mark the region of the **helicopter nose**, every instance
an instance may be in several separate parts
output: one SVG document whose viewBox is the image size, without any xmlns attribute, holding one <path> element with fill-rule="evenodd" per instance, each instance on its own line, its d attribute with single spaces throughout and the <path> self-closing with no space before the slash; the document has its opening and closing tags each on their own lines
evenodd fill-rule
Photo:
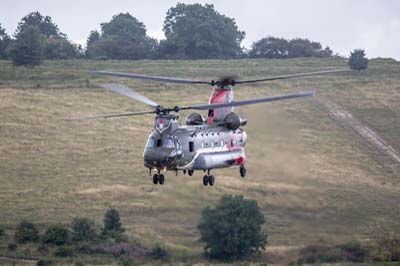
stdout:
<svg viewBox="0 0 400 266">
<path fill-rule="evenodd" d="M 144 152 L 144 159 L 145 165 L 149 167 L 164 168 L 164 167 L 171 168 L 175 157 L 175 153 L 174 149 L 173 149 L 152 148 L 154 149 L 146 149 Z"/>
</svg>

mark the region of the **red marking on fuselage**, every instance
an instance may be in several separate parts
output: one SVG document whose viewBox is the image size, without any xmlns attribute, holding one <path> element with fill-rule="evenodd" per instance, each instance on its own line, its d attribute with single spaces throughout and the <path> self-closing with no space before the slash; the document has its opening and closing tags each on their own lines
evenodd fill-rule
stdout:
<svg viewBox="0 0 400 266">
<path fill-rule="evenodd" d="M 233 164 L 238 165 L 242 165 L 244 164 L 246 160 L 245 156 L 240 156 L 242 157 L 239 157 L 235 159 L 235 163 Z"/>
</svg>

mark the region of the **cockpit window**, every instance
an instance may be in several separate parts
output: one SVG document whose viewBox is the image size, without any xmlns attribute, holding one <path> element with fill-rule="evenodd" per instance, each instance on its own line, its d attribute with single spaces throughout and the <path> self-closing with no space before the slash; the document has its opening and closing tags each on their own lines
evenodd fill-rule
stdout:
<svg viewBox="0 0 400 266">
<path fill-rule="evenodd" d="M 175 146 L 174 142 L 171 138 L 167 138 L 163 140 L 162 147 L 165 148 L 175 148 Z"/>
<path fill-rule="evenodd" d="M 149 138 L 146 145 L 147 148 L 153 148 L 154 147 L 155 141 L 153 137 L 149 137 Z"/>
<path fill-rule="evenodd" d="M 208 117 L 214 117 L 214 109 L 209 109 L 208 113 Z"/>
</svg>

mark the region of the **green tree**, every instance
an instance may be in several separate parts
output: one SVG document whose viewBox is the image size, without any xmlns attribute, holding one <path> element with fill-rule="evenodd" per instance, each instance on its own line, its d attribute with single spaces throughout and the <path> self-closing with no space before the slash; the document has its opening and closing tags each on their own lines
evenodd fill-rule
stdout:
<svg viewBox="0 0 400 266">
<path fill-rule="evenodd" d="M 368 65 L 368 59 L 364 56 L 366 56 L 365 51 L 361 49 L 356 49 L 352 52 L 351 53 L 348 62 L 349 65 L 351 69 L 361 71 L 359 70 L 363 70 L 367 69 Z"/>
<path fill-rule="evenodd" d="M 77 217 L 72 220 L 72 239 L 77 242 L 84 241 L 92 241 L 97 239 L 97 236 L 93 221 L 87 218 L 86 218 Z"/>
<path fill-rule="evenodd" d="M 117 209 L 110 209 L 105 213 L 104 218 L 103 236 L 104 235 L 114 237 L 116 237 L 121 236 L 124 231 L 120 219 L 120 215 Z"/>
<path fill-rule="evenodd" d="M 55 37 L 51 36 L 45 40 L 45 55 L 46 59 L 52 60 L 59 59 L 67 59 L 78 58 L 79 56 L 79 52 L 78 47 L 73 44 L 66 39 L 62 37 Z"/>
<path fill-rule="evenodd" d="M 49 244 L 60 245 L 64 245 L 68 242 L 70 235 L 70 234 L 69 230 L 62 225 L 52 225 L 48 227 L 43 237 L 42 238 L 43 243 Z"/>
<path fill-rule="evenodd" d="M 167 39 L 160 44 L 160 54 L 165 57 L 201 59 L 212 58 L 235 58 L 241 54 L 242 50 L 240 45 L 245 36 L 244 32 L 239 30 L 234 19 L 228 17 L 219 13 L 215 10 L 213 5 L 189 4 L 178 3 L 175 7 L 170 8 L 164 21 L 164 25 L 163 30 Z"/>
<path fill-rule="evenodd" d="M 30 26 L 25 28 L 16 35 L 16 38 L 11 47 L 10 52 L 10 56 L 12 60 L 15 65 L 28 65 L 33 66 L 38 65 L 42 62 L 44 55 L 44 48 L 43 39 L 41 34 L 37 27 Z"/>
<path fill-rule="evenodd" d="M 219 259 L 238 259 L 264 248 L 267 242 L 267 235 L 261 230 L 261 225 L 265 223 L 265 219 L 256 201 L 245 199 L 241 196 L 224 195 L 215 208 L 208 207 L 203 209 L 200 222 L 198 228 L 201 234 L 201 240 L 205 242 L 205 251 L 208 256 Z"/>
<path fill-rule="evenodd" d="M 142 59 L 151 57 L 156 49 L 157 43 L 155 40 L 147 36 L 144 24 L 128 13 L 120 13 L 122 14 L 115 15 L 110 22 L 100 24 L 102 33 L 101 36 L 92 31 L 88 39 L 87 55 L 91 58 L 129 59 Z"/>
<path fill-rule="evenodd" d="M 18 225 L 16 229 L 14 237 L 17 242 L 20 243 L 24 243 L 32 241 L 37 241 L 39 238 L 38 230 L 36 228 L 34 224 L 26 221 L 21 221 Z"/>
<path fill-rule="evenodd" d="M 26 30 L 26 28 L 31 27 L 37 27 L 42 35 L 46 37 L 55 36 L 61 37 L 65 37 L 65 34 L 61 33 L 58 27 L 54 22 L 53 24 L 52 18 L 48 16 L 44 16 L 39 12 L 38 11 L 30 13 L 22 18 L 17 27 L 16 34 Z"/>
<path fill-rule="evenodd" d="M 270 36 L 267 37 L 262 39 L 252 44 L 252 48 L 249 53 L 250 58 L 263 58 L 278 59 L 287 58 L 288 56 L 288 41 L 285 39 L 281 38 L 277 38 Z"/>
<path fill-rule="evenodd" d="M 4 28 L 3 29 L 0 23 L 0 60 L 3 59 L 7 59 L 8 55 L 7 54 L 7 49 L 9 46 L 11 42 L 11 39 L 6 32 Z"/>
<path fill-rule="evenodd" d="M 86 47 L 88 47 L 92 45 L 92 44 L 100 39 L 100 33 L 98 31 L 94 30 L 92 31 L 91 31 L 88 38 L 86 43 Z"/>
</svg>

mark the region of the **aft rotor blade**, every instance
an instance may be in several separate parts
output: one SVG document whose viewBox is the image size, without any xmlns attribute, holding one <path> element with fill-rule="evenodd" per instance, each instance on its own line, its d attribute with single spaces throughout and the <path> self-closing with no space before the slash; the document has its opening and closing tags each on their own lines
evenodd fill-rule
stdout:
<svg viewBox="0 0 400 266">
<path fill-rule="evenodd" d="M 334 70 L 330 70 L 313 72 L 301 73 L 286 75 L 274 76 L 258 79 L 249 80 L 235 81 L 235 84 L 252 83 L 268 81 L 286 79 L 293 78 L 297 77 L 310 76 L 327 74 L 334 73 L 348 72 L 352 70 L 346 69 L 336 69 Z"/>
<path fill-rule="evenodd" d="M 247 100 L 239 101 L 233 101 L 229 103 L 214 104 L 200 105 L 189 106 L 185 107 L 181 107 L 180 110 L 189 110 L 187 109 L 201 110 L 216 109 L 221 108 L 238 106 L 256 104 L 260 103 L 276 101 L 302 97 L 313 96 L 315 95 L 315 91 L 307 91 L 309 92 L 304 92 L 284 95 L 276 96 L 261 98 Z"/>
<path fill-rule="evenodd" d="M 212 84 L 208 81 L 202 81 L 196 80 L 182 79 L 166 77 L 154 76 L 143 75 L 131 73 L 110 72 L 108 71 L 94 71 L 93 74 L 106 75 L 120 77 L 130 78 L 137 79 L 154 81 L 165 82 L 183 84 Z"/>
<path fill-rule="evenodd" d="M 121 84 L 99 84 L 97 85 L 101 87 L 114 92 L 131 98 L 141 102 L 152 107 L 157 107 L 158 105 L 157 103 L 136 92 L 128 87 Z"/>
<path fill-rule="evenodd" d="M 103 118 L 126 117 L 125 116 L 141 115 L 146 114 L 156 113 L 156 110 L 151 110 L 153 111 L 146 111 L 132 112 L 118 113 L 114 113 L 98 115 L 87 116 L 77 117 L 68 118 L 65 120 L 89 120 Z"/>
</svg>

